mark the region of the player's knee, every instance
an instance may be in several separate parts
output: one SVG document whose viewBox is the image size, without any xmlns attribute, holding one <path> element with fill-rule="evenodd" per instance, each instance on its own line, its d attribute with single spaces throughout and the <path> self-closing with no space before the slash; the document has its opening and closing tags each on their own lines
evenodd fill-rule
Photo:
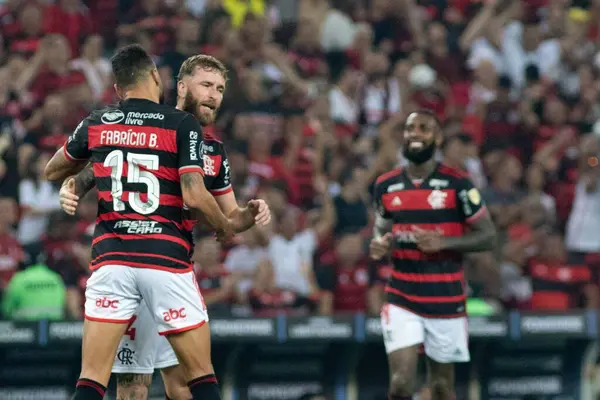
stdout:
<svg viewBox="0 0 600 400">
<path fill-rule="evenodd" d="M 412 377 L 407 373 L 400 371 L 398 372 L 393 372 L 391 376 L 390 385 L 390 391 L 392 395 L 397 396 L 409 396 L 413 394 L 414 388 L 414 383 Z"/>
<path fill-rule="evenodd" d="M 451 382 L 447 379 L 443 377 L 434 377 L 430 383 L 430 386 L 433 400 L 454 400 L 454 395 L 453 386 Z"/>
</svg>

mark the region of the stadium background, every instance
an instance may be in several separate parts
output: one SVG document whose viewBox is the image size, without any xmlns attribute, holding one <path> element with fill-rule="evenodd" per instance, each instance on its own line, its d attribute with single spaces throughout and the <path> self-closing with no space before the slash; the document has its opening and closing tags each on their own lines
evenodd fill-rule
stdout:
<svg viewBox="0 0 600 400">
<path fill-rule="evenodd" d="M 600 1 L 538 0 L 339 0 L 0 0 L 0 283 L 4 321 L 0 323 L 0 398 L 65 399 L 78 371 L 80 322 L 57 323 L 46 320 L 80 321 L 95 208 L 93 193 L 83 200 L 75 219 L 59 211 L 58 188 L 40 178 L 44 164 L 88 111 L 115 100 L 108 59 L 115 47 L 138 42 L 153 55 L 166 87 L 165 102 L 175 104 L 175 76 L 183 59 L 196 53 L 212 54 L 227 64 L 231 75 L 217 123 L 206 130 L 226 142 L 237 199 L 265 198 L 276 217 L 268 229 L 239 235 L 237 243 L 224 249 L 200 231 L 195 261 L 204 293 L 212 309 L 216 364 L 229 398 L 296 399 L 305 391 L 324 392 L 325 398 L 384 398 L 387 372 L 376 319 L 388 266 L 371 264 L 365 257 L 372 220 L 370 186 L 378 174 L 402 164 L 399 142 L 402 121 L 411 109 L 432 108 L 443 122 L 446 141 L 439 158 L 471 175 L 487 202 L 501 234 L 496 252 L 472 255 L 466 260 L 474 362 L 459 369 L 460 398 L 531 399 L 595 399 L 597 312 L 600 305 L 598 266 L 600 259 L 600 197 L 597 141 L 600 136 Z"/>
</svg>

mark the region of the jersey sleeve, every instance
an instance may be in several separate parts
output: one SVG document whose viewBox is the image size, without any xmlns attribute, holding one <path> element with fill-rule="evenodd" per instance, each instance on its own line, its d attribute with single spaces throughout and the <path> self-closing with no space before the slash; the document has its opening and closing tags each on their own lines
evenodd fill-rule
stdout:
<svg viewBox="0 0 600 400">
<path fill-rule="evenodd" d="M 485 203 L 479 191 L 468 178 L 464 178 L 459 181 L 457 185 L 457 203 L 458 211 L 465 223 L 472 223 L 474 222 L 485 213 L 486 208 Z"/>
<path fill-rule="evenodd" d="M 221 158 L 222 156 L 221 166 L 218 175 L 214 181 L 210 190 L 211 194 L 218 196 L 226 194 L 232 191 L 230 166 L 226 151 L 222 145 L 220 147 Z"/>
<path fill-rule="evenodd" d="M 80 123 L 69 137 L 63 148 L 64 154 L 67 159 L 71 161 L 84 161 L 89 159 L 91 155 L 88 144 L 88 132 L 90 119 L 88 117 L 80 122 Z"/>
<path fill-rule="evenodd" d="M 375 208 L 379 216 L 385 219 L 391 219 L 392 217 L 388 211 L 387 211 L 383 202 L 383 195 L 385 192 L 385 182 L 376 182 L 373 188 L 373 199 Z"/>
<path fill-rule="evenodd" d="M 204 175 L 203 166 L 203 160 L 200 154 L 200 149 L 202 141 L 202 129 L 198 121 L 191 115 L 187 115 L 180 123 L 176 133 L 178 166 L 179 175 L 190 172 L 198 172 Z"/>
</svg>

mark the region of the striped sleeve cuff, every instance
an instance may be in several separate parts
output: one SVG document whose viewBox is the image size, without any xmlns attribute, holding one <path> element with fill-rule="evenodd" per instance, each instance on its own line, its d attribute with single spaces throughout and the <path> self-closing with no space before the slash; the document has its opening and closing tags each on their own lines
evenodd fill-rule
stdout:
<svg viewBox="0 0 600 400">
<path fill-rule="evenodd" d="M 484 206 L 483 206 L 474 214 L 468 218 L 466 220 L 467 223 L 470 224 L 474 223 L 480 218 L 487 212 L 487 208 Z"/>
<path fill-rule="evenodd" d="M 232 185 L 230 184 L 223 188 L 217 189 L 211 189 L 210 192 L 213 196 L 219 196 L 224 195 L 233 191 Z"/>
<path fill-rule="evenodd" d="M 204 176 L 204 170 L 200 166 L 194 165 L 189 165 L 191 166 L 186 166 L 180 167 L 178 171 L 180 176 L 186 173 L 197 172 Z"/>
<path fill-rule="evenodd" d="M 87 159 L 80 159 L 72 156 L 68 151 L 66 146 L 63 146 L 63 151 L 65 158 L 69 161 L 84 161 Z"/>
</svg>

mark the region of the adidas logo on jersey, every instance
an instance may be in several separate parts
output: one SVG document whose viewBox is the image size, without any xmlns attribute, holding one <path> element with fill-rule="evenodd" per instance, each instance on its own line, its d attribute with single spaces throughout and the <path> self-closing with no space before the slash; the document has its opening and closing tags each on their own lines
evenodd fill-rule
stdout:
<svg viewBox="0 0 600 400">
<path fill-rule="evenodd" d="M 403 203 L 402 202 L 398 196 L 395 196 L 392 201 L 391 204 L 394 206 L 399 206 Z"/>
</svg>

